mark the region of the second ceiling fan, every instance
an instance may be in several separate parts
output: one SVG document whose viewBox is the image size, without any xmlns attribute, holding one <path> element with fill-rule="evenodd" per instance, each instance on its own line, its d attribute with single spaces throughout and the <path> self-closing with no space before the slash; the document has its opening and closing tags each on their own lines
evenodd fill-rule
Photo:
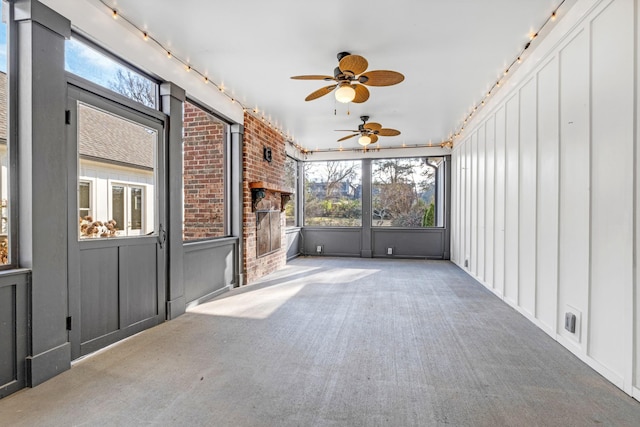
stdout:
<svg viewBox="0 0 640 427">
<path fill-rule="evenodd" d="M 365 72 L 368 66 L 368 62 L 364 57 L 357 55 L 353 55 L 347 52 L 342 52 L 337 55 L 340 64 L 335 68 L 333 77 L 326 75 L 303 75 L 290 77 L 293 79 L 302 80 L 314 80 L 335 81 L 336 83 L 321 88 L 313 92 L 306 97 L 304 101 L 310 101 L 321 97 L 331 92 L 336 89 L 335 96 L 337 101 L 345 103 L 351 102 L 358 103 L 366 102 L 370 95 L 369 90 L 364 86 L 389 86 L 397 84 L 404 80 L 404 76 L 399 72 L 387 70 L 377 70 Z"/>
<path fill-rule="evenodd" d="M 365 146 L 378 141 L 378 136 L 395 136 L 400 135 L 401 132 L 395 129 L 387 128 L 382 128 L 381 124 L 373 122 L 367 123 L 369 116 L 361 116 L 360 119 L 364 122 L 359 125 L 357 130 L 335 130 L 338 131 L 352 132 L 353 134 L 339 139 L 336 141 L 340 142 L 354 137 L 359 135 L 358 144 Z"/>
</svg>

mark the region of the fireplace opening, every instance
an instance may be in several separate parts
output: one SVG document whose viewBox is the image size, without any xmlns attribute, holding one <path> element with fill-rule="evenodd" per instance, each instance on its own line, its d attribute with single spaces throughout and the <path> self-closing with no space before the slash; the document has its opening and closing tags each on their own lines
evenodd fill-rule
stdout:
<svg viewBox="0 0 640 427">
<path fill-rule="evenodd" d="M 263 256 L 278 250 L 281 246 L 281 214 L 280 210 L 262 210 L 260 211 L 256 211 L 257 219 L 257 257 Z"/>
</svg>

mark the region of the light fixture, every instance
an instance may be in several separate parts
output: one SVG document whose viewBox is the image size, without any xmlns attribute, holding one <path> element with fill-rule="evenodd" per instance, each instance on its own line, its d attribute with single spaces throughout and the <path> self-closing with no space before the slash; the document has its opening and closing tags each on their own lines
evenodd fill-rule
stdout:
<svg viewBox="0 0 640 427">
<path fill-rule="evenodd" d="M 371 143 L 371 138 L 367 135 L 363 135 L 359 137 L 358 142 L 360 145 L 365 146 L 366 146 Z"/>
<path fill-rule="evenodd" d="M 348 103 L 354 100 L 356 95 L 355 89 L 348 83 L 342 85 L 335 91 L 335 97 L 338 102 L 344 103 Z"/>
</svg>

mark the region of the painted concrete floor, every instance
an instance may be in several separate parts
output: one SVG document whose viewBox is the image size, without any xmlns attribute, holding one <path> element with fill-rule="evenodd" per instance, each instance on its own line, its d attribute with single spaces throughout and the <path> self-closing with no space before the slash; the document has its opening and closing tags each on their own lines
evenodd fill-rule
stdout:
<svg viewBox="0 0 640 427">
<path fill-rule="evenodd" d="M 72 369 L 33 389 L 26 389 L 0 401 L 0 425 L 13 426 L 157 426 L 530 426 L 640 426 L 640 403 L 620 391 L 451 263 L 439 261 L 318 258 L 300 258 L 259 283 L 231 291 L 179 317 L 75 363 Z"/>
</svg>

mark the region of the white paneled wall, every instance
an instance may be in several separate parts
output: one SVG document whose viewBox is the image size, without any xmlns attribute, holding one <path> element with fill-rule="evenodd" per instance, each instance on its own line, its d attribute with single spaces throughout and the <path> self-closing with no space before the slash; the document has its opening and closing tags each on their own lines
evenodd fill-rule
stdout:
<svg viewBox="0 0 640 427">
<path fill-rule="evenodd" d="M 567 348 L 626 392 L 640 399 L 640 298 L 635 267 L 638 255 L 640 183 L 637 172 L 638 104 L 638 0 L 579 0 L 565 17 L 539 45 L 531 59 L 523 64 L 467 128 L 464 139 L 457 140 L 453 152 L 453 202 L 452 259 L 459 265 Z M 565 313 L 576 314 L 576 329 L 574 333 L 565 330 Z"/>
</svg>

